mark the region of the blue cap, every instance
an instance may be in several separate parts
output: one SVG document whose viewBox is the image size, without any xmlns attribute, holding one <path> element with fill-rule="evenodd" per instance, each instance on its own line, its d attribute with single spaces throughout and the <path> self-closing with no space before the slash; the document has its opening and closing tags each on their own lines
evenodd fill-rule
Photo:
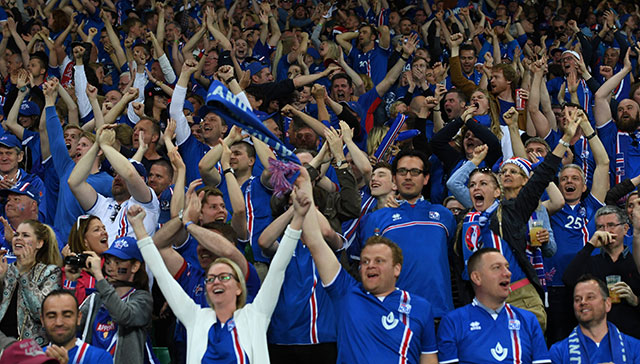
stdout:
<svg viewBox="0 0 640 364">
<path fill-rule="evenodd" d="M 37 189 L 35 184 L 25 181 L 20 181 L 15 184 L 9 189 L 0 190 L 0 195 L 5 196 L 11 193 L 25 195 L 29 197 L 34 200 L 38 204 L 40 204 L 41 196 L 42 192 Z"/>
<path fill-rule="evenodd" d="M 145 180 L 146 182 L 147 176 L 147 171 L 145 166 L 141 163 L 133 159 L 129 159 L 129 160 L 136 170 L 140 176 L 142 176 Z"/>
<path fill-rule="evenodd" d="M 183 109 L 187 109 L 188 110 L 193 114 L 195 109 L 192 103 L 188 100 L 185 100 L 184 102 Z"/>
<path fill-rule="evenodd" d="M 2 22 L 7 21 L 8 17 L 7 13 L 6 12 L 3 8 L 0 7 L 0 22 Z"/>
<path fill-rule="evenodd" d="M 38 105 L 35 102 L 26 100 L 20 106 L 19 115 L 30 116 L 39 116 L 40 114 L 40 109 Z"/>
<path fill-rule="evenodd" d="M 18 138 L 14 135 L 10 133 L 6 133 L 1 137 L 0 138 L 0 145 L 4 146 L 8 148 L 16 148 L 21 149 L 22 146 Z"/>
<path fill-rule="evenodd" d="M 319 53 L 317 49 L 313 48 L 308 48 L 307 51 L 307 53 L 315 59 L 320 59 L 322 58 Z"/>
<path fill-rule="evenodd" d="M 134 259 L 142 262 L 144 261 L 137 245 L 137 242 L 135 238 L 127 236 L 118 238 L 114 241 L 108 250 L 103 253 L 103 255 L 106 254 L 114 256 L 121 259 L 126 260 Z"/>
<path fill-rule="evenodd" d="M 268 115 L 266 112 L 261 111 L 257 110 L 259 111 L 254 111 L 254 112 L 260 121 L 264 122 L 264 121 L 269 119 L 271 118 L 278 113 L 277 111 Z"/>
<path fill-rule="evenodd" d="M 210 113 L 215 113 L 216 111 L 216 109 L 207 105 L 202 105 L 199 109 L 197 115 L 201 120 L 204 120 L 207 114 L 208 115 Z"/>
<path fill-rule="evenodd" d="M 250 70 L 250 75 L 253 76 L 260 72 L 263 69 L 268 67 L 267 65 L 262 63 L 263 62 L 254 62 L 250 64 L 249 65 L 247 69 Z"/>
<path fill-rule="evenodd" d="M 507 24 L 506 21 L 502 20 L 495 20 L 492 25 L 493 27 L 500 26 L 504 27 Z"/>
</svg>

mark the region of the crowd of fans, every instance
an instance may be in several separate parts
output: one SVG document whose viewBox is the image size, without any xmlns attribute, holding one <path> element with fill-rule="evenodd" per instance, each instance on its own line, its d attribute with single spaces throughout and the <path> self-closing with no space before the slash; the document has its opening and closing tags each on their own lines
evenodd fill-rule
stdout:
<svg viewBox="0 0 640 364">
<path fill-rule="evenodd" d="M 18 363 L 24 358 L 63 363 L 357 363 L 640 362 L 640 141 L 640 5 L 635 1 L 470 0 L 355 0 L 330 2 L 318 0 L 192 0 L 159 2 L 154 0 L 0 0 L 0 118 L 0 244 L 2 248 L 0 267 L 0 363 Z"/>
</svg>

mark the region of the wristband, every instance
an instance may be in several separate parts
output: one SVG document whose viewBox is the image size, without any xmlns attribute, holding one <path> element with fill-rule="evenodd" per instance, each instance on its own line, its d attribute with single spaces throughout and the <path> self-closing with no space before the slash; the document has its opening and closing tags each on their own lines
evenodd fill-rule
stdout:
<svg viewBox="0 0 640 364">
<path fill-rule="evenodd" d="M 19 88 L 20 93 L 21 92 L 25 92 L 27 91 L 27 87 L 26 85 Z"/>
<path fill-rule="evenodd" d="M 223 171 L 223 175 L 226 175 L 227 173 L 231 173 L 235 175 L 235 173 L 233 169 L 234 168 L 228 168 L 224 170 Z"/>
<path fill-rule="evenodd" d="M 436 112 L 440 112 L 442 110 L 438 109 L 434 109 L 436 108 L 432 109 L 432 111 Z"/>
<path fill-rule="evenodd" d="M 195 224 L 194 223 L 193 221 L 187 221 L 189 222 L 185 223 L 184 228 L 185 226 L 185 231 L 191 224 Z"/>
<path fill-rule="evenodd" d="M 404 60 L 406 62 L 408 62 L 409 58 L 410 57 L 407 57 L 405 58 L 404 54 L 401 54 L 400 58 Z"/>
<path fill-rule="evenodd" d="M 567 148 L 571 147 L 569 146 L 571 145 L 567 142 L 561 139 L 557 142 L 560 144 L 566 147 Z"/>
<path fill-rule="evenodd" d="M 591 140 L 593 138 L 598 134 L 594 131 L 593 133 L 587 136 L 586 137 L 587 140 Z"/>
</svg>

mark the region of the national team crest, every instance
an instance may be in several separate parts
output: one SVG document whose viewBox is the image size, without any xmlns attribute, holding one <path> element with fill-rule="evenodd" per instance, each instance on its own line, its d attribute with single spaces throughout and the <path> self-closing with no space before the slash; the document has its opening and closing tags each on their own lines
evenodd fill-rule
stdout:
<svg viewBox="0 0 640 364">
<path fill-rule="evenodd" d="M 468 227 L 468 228 L 465 234 L 465 243 L 469 251 L 474 252 L 482 247 L 482 244 L 480 240 L 480 227 L 477 225 L 472 225 Z"/>
<path fill-rule="evenodd" d="M 429 214 L 429 218 L 434 220 L 438 220 L 440 219 L 440 215 L 439 212 L 435 211 L 429 211 L 428 216 Z"/>
</svg>

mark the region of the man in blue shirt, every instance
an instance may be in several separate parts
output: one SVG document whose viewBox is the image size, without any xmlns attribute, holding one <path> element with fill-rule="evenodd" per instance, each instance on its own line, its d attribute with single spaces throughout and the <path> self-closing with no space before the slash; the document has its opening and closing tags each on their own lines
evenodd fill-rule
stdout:
<svg viewBox="0 0 640 364">
<path fill-rule="evenodd" d="M 438 332 L 439 363 L 497 363 L 501 362 L 518 363 L 551 363 L 542 331 L 535 315 L 528 311 L 506 304 L 506 300 L 510 292 L 511 273 L 508 262 L 496 248 L 484 248 L 475 252 L 468 261 L 468 270 L 475 294 L 473 302 L 446 315 L 441 322 Z"/>
<path fill-rule="evenodd" d="M 61 289 L 50 292 L 44 299 L 41 306 L 41 319 L 47 335 L 52 345 L 45 348 L 47 356 L 57 359 L 62 363 L 74 363 L 112 364 L 113 360 L 112 356 L 104 350 L 88 344 L 82 341 L 76 337 L 76 332 L 81 321 L 81 315 L 78 309 L 78 303 L 75 297 L 71 291 Z"/>
<path fill-rule="evenodd" d="M 640 360 L 640 341 L 634 338 L 621 333 L 616 326 L 607 321 L 607 314 L 610 310 L 612 305 L 606 284 L 602 280 L 590 275 L 585 275 L 579 279 L 575 287 L 573 295 L 573 306 L 578 325 L 568 337 L 552 346 L 550 352 L 552 363 L 562 364 L 567 363 L 636 363 Z"/>
<path fill-rule="evenodd" d="M 393 163 L 392 170 L 398 191 L 404 201 L 396 208 L 383 208 L 365 216 L 357 239 L 353 242 L 355 251 L 359 250 L 362 245 L 358 246 L 374 235 L 384 236 L 399 245 L 406 258 L 398 282 L 398 287 L 426 298 L 433 306 L 434 317 L 440 318 L 453 309 L 448 254 L 448 246 L 455 234 L 455 223 L 452 213 L 442 205 L 432 204 L 422 197 L 422 189 L 427 185 L 430 175 L 430 165 L 427 158 L 422 152 L 412 150 L 400 152 Z"/>
<path fill-rule="evenodd" d="M 361 284 L 357 283 L 341 266 L 333 250 L 325 243 L 315 214 L 307 214 L 303 224 L 307 246 L 312 256 L 322 283 L 334 304 L 338 326 L 337 338 L 338 352 L 338 363 L 394 363 L 437 363 L 437 349 L 434 332 L 434 323 L 430 302 L 412 293 L 396 288 L 396 283 L 403 267 L 403 254 L 399 246 L 386 238 L 377 236 L 370 238 L 361 253 L 360 272 Z M 312 189 L 306 169 L 300 168 L 301 176 L 305 180 L 296 187 L 312 197 Z M 316 207 L 311 200 L 310 212 Z"/>
</svg>

